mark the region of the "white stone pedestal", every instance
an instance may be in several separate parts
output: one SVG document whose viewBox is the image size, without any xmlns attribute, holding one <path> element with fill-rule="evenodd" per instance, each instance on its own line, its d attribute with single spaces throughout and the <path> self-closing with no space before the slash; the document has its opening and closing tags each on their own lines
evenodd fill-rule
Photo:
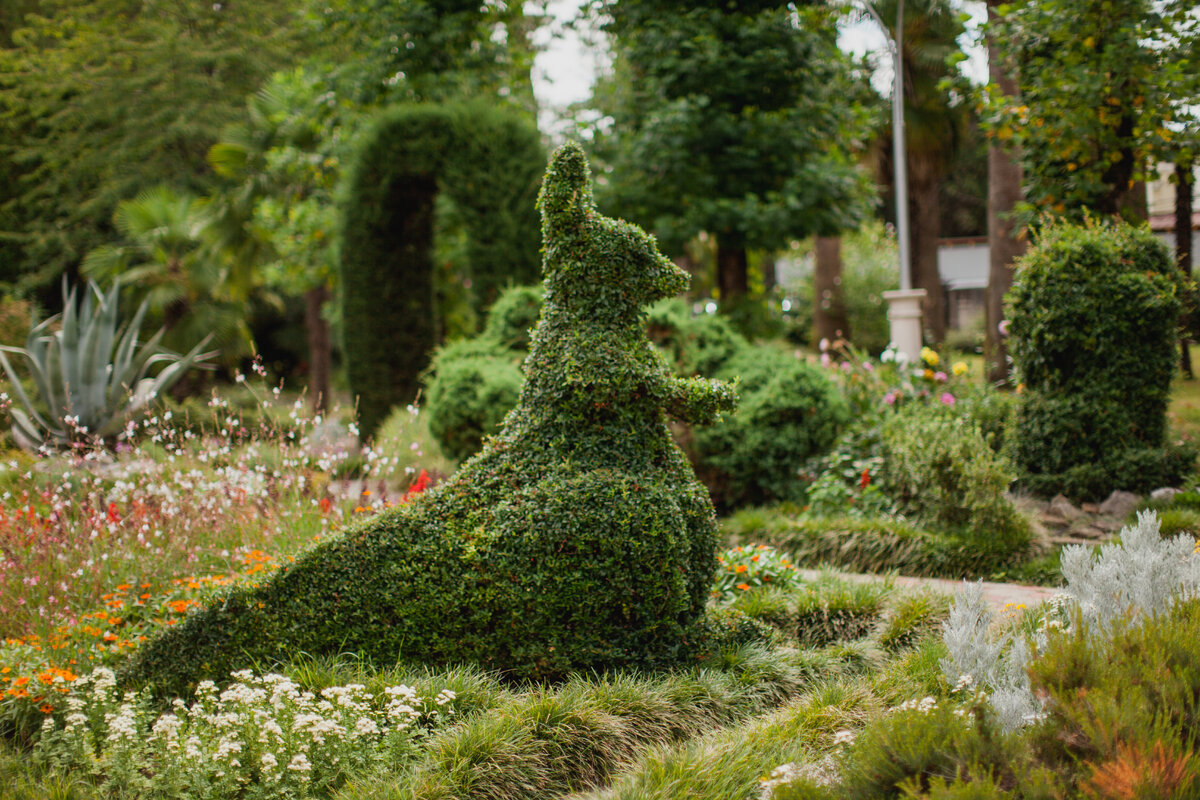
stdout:
<svg viewBox="0 0 1200 800">
<path fill-rule="evenodd" d="M 919 359 L 922 343 L 922 327 L 921 302 L 926 295 L 926 290 L 922 289 L 885 291 L 882 296 L 888 304 L 887 314 L 890 326 L 890 339 L 898 354 L 904 354 L 908 363 L 916 363 Z"/>
</svg>

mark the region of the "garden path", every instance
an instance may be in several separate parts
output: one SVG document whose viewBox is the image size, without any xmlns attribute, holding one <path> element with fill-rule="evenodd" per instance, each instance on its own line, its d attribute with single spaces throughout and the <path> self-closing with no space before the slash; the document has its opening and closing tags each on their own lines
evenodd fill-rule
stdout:
<svg viewBox="0 0 1200 800">
<path fill-rule="evenodd" d="M 1010 604 L 1029 607 L 1036 606 L 1056 593 L 1057 589 L 1048 587 L 989 582 L 983 582 L 983 596 L 991 605 L 1000 608 Z M 846 573 L 836 572 L 837 576 L 846 580 L 863 582 L 891 580 L 894 585 L 907 588 L 926 588 L 952 595 L 960 591 L 964 582 L 945 579 Z M 814 580 L 823 573 L 816 570 L 799 570 L 804 580 Z"/>
</svg>

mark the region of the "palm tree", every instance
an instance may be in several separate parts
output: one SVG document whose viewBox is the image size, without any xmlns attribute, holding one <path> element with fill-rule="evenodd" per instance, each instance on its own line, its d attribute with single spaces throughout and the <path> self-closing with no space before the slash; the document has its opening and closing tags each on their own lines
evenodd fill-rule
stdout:
<svg viewBox="0 0 1200 800">
<path fill-rule="evenodd" d="M 164 344 L 184 353 L 210 333 L 228 365 L 250 351 L 251 339 L 245 320 L 245 290 L 232 284 L 228 270 L 204 243 L 205 220 L 200 202 L 194 197 L 160 185 L 118 205 L 113 221 L 124 242 L 104 245 L 88 253 L 83 260 L 83 273 L 97 280 L 110 282 L 118 278 L 135 303 L 148 302 L 148 324 L 165 328 Z"/>
</svg>

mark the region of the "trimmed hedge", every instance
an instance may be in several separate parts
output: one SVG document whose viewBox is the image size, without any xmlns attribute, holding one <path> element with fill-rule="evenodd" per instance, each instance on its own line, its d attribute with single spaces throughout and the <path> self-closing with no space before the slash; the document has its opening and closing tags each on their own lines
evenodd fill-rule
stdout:
<svg viewBox="0 0 1200 800">
<path fill-rule="evenodd" d="M 1167 249 L 1148 229 L 1092 221 L 1080 226 L 1062 223 L 1048 227 L 1020 263 L 1008 299 L 1011 309 L 1011 353 L 1026 395 L 1006 444 L 1021 474 L 1021 483 L 1035 494 L 1049 495 L 1061 492 L 1076 500 L 1101 498 L 1114 489 L 1145 490 L 1178 483 L 1194 467 L 1195 449 L 1166 447 L 1166 412 L 1176 359 L 1175 344 L 1183 277 L 1175 267 Z"/>
<path fill-rule="evenodd" d="M 344 347 L 351 390 L 357 401 L 362 435 L 371 436 L 393 405 L 411 402 L 417 391 L 419 377 L 436 342 L 436 309 L 432 255 L 435 196 L 443 190 L 453 199 L 468 233 L 467 257 L 478 306 L 487 307 L 507 282 L 529 282 L 535 278 L 539 244 L 533 202 L 545 153 L 533 121 L 517 111 L 472 103 L 442 106 L 426 105 L 402 106 L 384 111 L 365 136 L 342 189 L 341 268 Z"/>
<path fill-rule="evenodd" d="M 140 649 L 124 677 L 164 693 L 183 693 L 199 679 L 224 677 L 230 670 L 303 652 L 316 656 L 352 651 L 377 662 L 474 663 L 520 678 L 558 678 L 573 671 L 666 663 L 690 656 L 712 636 L 710 624 L 701 621 L 714 572 L 717 524 L 710 500 L 668 432 L 667 414 L 692 423 L 708 422 L 735 403 L 734 390 L 718 381 L 676 379 L 646 337 L 641 306 L 684 289 L 687 278 L 640 229 L 595 213 L 586 161 L 580 147 L 570 143 L 554 154 L 540 196 L 545 246 L 545 305 L 535 334 L 520 400 L 497 437 L 447 481 L 402 507 L 382 513 L 309 550 L 257 587 L 240 587 Z"/>
<path fill-rule="evenodd" d="M 1016 566 L 1028 558 L 1028 546 L 995 539 L 981 539 L 973 535 L 930 532 L 891 518 L 815 518 L 788 515 L 784 512 L 749 509 L 731 517 L 725 523 L 725 538 L 729 544 L 766 543 L 791 556 L 796 563 L 808 566 L 830 566 L 850 572 L 883 573 L 894 571 L 907 576 L 959 579 L 987 577 Z"/>
</svg>

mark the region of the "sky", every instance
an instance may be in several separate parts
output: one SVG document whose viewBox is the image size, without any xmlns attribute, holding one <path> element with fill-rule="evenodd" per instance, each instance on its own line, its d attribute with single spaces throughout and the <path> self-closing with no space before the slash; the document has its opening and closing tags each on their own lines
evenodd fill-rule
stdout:
<svg viewBox="0 0 1200 800">
<path fill-rule="evenodd" d="M 536 56 L 533 74 L 534 92 L 545 111 L 543 130 L 551 130 L 558 111 L 574 103 L 588 99 L 592 83 L 606 64 L 605 54 L 565 25 L 577 14 L 580 0 L 550 0 L 546 8 L 555 21 L 541 30 L 535 43 L 545 48 Z M 873 22 L 866 20 L 845 28 L 838 41 L 842 49 L 857 55 L 868 53 L 882 66 L 876 73 L 874 81 L 877 91 L 890 92 L 891 73 L 890 62 L 883 34 Z M 987 17 L 984 3 L 970 0 L 959 0 L 959 4 L 971 16 L 966 39 L 963 43 L 969 56 L 963 67 L 969 78 L 980 83 L 987 80 L 986 52 L 975 44 L 979 24 Z M 601 38 L 593 32 L 587 38 Z"/>
</svg>

